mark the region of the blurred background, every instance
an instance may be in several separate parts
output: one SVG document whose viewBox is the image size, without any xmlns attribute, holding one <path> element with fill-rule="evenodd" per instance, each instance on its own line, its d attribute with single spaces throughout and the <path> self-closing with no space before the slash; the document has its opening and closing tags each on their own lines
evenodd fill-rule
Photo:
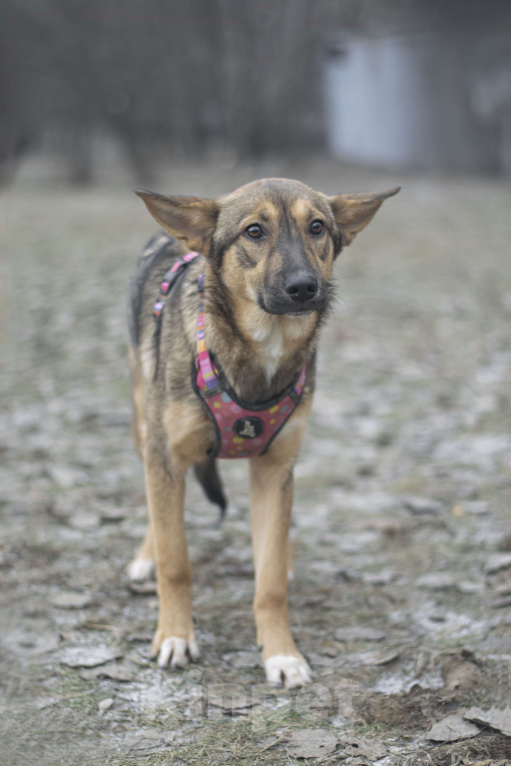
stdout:
<svg viewBox="0 0 511 766">
<path fill-rule="evenodd" d="M 106 179 L 124 166 L 138 181 L 151 181 L 167 162 L 222 157 L 233 162 L 268 156 L 324 154 L 347 162 L 390 168 L 465 172 L 499 176 L 511 174 L 511 5 L 503 0 L 190 0 L 3 0 L 0 6 L 0 180 L 5 182 L 19 175 L 87 184 Z"/>
<path fill-rule="evenodd" d="M 472 762 L 461 743 L 441 745 L 414 760 L 432 721 L 460 706 L 508 707 L 511 696 L 511 418 L 510 413 L 511 303 L 511 2 L 503 0 L 0 0 L 0 711 L 1 762 L 12 766 L 98 763 L 119 766 L 172 763 L 288 766 L 290 762 L 281 737 L 299 724 L 289 699 L 254 707 L 268 740 L 230 710 L 208 719 L 182 689 L 184 675 L 158 671 L 148 657 L 157 611 L 154 583 L 133 594 L 122 574 L 144 534 L 147 515 L 142 469 L 130 438 L 131 390 L 127 361 L 126 288 L 137 258 L 157 227 L 132 189 L 142 185 L 163 193 L 217 196 L 265 175 L 296 178 L 329 195 L 403 186 L 336 262 L 333 274 L 336 300 L 320 338 L 315 402 L 297 466 L 293 529 L 297 574 L 289 590 L 293 631 L 320 684 L 357 690 L 350 705 L 328 708 L 322 721 L 339 737 L 369 737 L 388 748 L 387 762 L 437 765 Z M 248 686 L 262 682 L 251 615 L 253 576 L 245 461 L 220 462 L 230 506 L 224 525 L 191 480 L 187 490 L 186 519 L 194 579 L 201 684 L 231 682 Z M 488 731 L 478 739 L 478 763 L 510 763 L 511 739 Z"/>
</svg>

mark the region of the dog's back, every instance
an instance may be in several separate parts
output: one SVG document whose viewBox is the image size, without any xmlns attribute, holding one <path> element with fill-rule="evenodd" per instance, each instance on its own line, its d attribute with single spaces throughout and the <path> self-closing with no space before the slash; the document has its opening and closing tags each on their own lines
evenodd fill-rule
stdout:
<svg viewBox="0 0 511 766">
<path fill-rule="evenodd" d="M 152 306 L 158 297 L 160 284 L 164 274 L 185 251 L 184 247 L 176 239 L 161 231 L 150 240 L 139 259 L 136 270 L 131 279 L 128 292 L 128 320 L 130 339 L 133 348 L 137 349 L 139 345 L 152 314 Z"/>
</svg>

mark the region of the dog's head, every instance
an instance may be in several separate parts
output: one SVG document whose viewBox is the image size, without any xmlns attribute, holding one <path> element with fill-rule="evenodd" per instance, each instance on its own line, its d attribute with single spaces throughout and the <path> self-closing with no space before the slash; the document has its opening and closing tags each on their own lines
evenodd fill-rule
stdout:
<svg viewBox="0 0 511 766">
<path fill-rule="evenodd" d="M 372 194 L 345 194 L 330 196 L 317 192 L 300 182 L 283 179 L 264 179 L 246 185 L 217 200 L 192 197 L 167 197 L 147 191 L 137 191 L 150 212 L 163 229 L 186 245 L 189 249 L 198 251 L 209 258 L 214 269 L 235 300 L 250 301 L 266 314 L 296 317 L 322 313 L 326 307 L 329 279 L 333 262 L 344 245 L 349 245 L 354 238 L 371 220 L 385 199 L 398 193 L 399 187 Z"/>
</svg>

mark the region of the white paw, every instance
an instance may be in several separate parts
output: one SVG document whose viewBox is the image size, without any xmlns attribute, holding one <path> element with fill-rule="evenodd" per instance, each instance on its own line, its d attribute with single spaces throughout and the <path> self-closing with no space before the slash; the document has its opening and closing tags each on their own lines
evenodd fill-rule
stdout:
<svg viewBox="0 0 511 766">
<path fill-rule="evenodd" d="M 165 638 L 162 643 L 158 655 L 157 663 L 161 667 L 185 667 L 190 661 L 195 662 L 199 660 L 200 656 L 198 645 L 195 639 L 186 640 L 182 638 L 175 637 Z"/>
<path fill-rule="evenodd" d="M 155 579 L 156 571 L 154 559 L 136 558 L 131 561 L 126 570 L 129 579 L 134 582 L 142 582 Z"/>
<path fill-rule="evenodd" d="M 265 661 L 265 666 L 267 681 L 273 684 L 284 684 L 286 688 L 292 688 L 302 686 L 312 680 L 312 674 L 308 664 L 303 658 L 290 655 L 274 655 Z"/>
</svg>

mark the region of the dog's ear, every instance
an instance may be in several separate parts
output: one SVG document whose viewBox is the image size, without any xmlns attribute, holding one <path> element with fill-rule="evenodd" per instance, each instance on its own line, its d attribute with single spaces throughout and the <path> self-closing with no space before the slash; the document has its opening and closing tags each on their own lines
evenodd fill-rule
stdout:
<svg viewBox="0 0 511 766">
<path fill-rule="evenodd" d="M 341 232 L 343 244 L 349 245 L 358 233 L 369 224 L 384 200 L 398 193 L 401 187 L 396 187 L 372 194 L 343 194 L 328 198 L 337 224 Z"/>
<path fill-rule="evenodd" d="M 169 197 L 143 190 L 134 191 L 144 202 L 150 213 L 163 229 L 184 244 L 191 250 L 197 251 L 204 255 L 209 255 L 211 237 L 215 228 L 219 211 L 219 206 L 213 199 L 194 197 Z"/>
</svg>

